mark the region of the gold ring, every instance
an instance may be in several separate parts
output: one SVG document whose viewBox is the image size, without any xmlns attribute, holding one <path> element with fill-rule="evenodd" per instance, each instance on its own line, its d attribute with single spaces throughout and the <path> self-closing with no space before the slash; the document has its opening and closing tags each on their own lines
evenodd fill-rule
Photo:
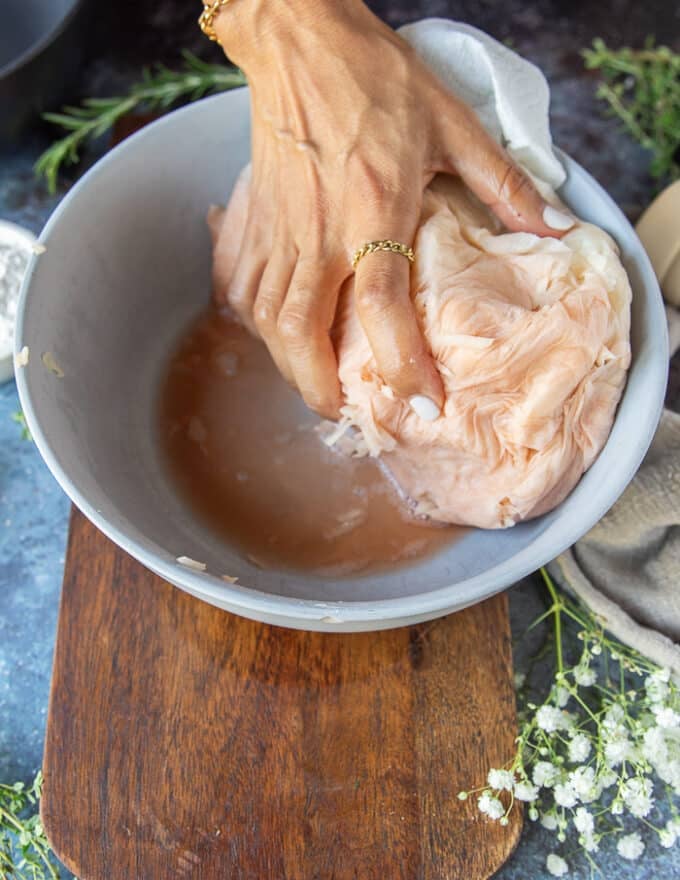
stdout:
<svg viewBox="0 0 680 880">
<path fill-rule="evenodd" d="M 416 258 L 413 249 L 399 242 L 392 240 L 378 240 L 367 242 L 354 253 L 352 260 L 352 268 L 355 269 L 362 258 L 368 254 L 378 251 L 386 251 L 396 253 L 405 256 L 412 264 Z"/>
</svg>

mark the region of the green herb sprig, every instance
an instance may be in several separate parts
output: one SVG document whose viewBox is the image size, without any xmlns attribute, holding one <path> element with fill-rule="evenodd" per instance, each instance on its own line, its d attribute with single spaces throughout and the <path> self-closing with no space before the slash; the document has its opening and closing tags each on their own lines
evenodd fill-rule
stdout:
<svg viewBox="0 0 680 880">
<path fill-rule="evenodd" d="M 655 46 L 652 40 L 648 40 L 644 49 L 623 48 L 616 50 L 610 49 L 602 39 L 595 39 L 592 48 L 583 51 L 586 68 L 599 71 L 603 81 L 597 89 L 597 97 L 608 103 L 610 113 L 620 119 L 628 133 L 652 154 L 650 168 L 650 173 L 662 183 L 668 183 L 680 177 L 680 55 L 665 46 Z"/>
<path fill-rule="evenodd" d="M 11 419 L 21 427 L 21 434 L 22 440 L 28 441 L 32 441 L 32 436 L 28 427 L 25 416 L 22 410 L 19 410 L 11 414 Z"/>
<path fill-rule="evenodd" d="M 59 874 L 51 856 L 51 851 L 36 807 L 41 795 L 43 773 L 39 772 L 31 785 L 27 787 L 21 781 L 11 785 L 0 784 L 0 877 L 15 880 L 59 880 Z"/>
<path fill-rule="evenodd" d="M 45 178 L 50 192 L 55 193 L 59 170 L 66 165 L 76 164 L 79 160 L 81 148 L 89 141 L 96 139 L 110 130 L 119 119 L 130 113 L 164 111 L 177 104 L 195 100 L 207 95 L 232 89 L 244 85 L 246 81 L 243 73 L 238 69 L 221 65 L 205 63 L 188 51 L 183 51 L 184 64 L 181 70 L 174 71 L 162 65 L 144 71 L 142 81 L 133 85 L 127 95 L 110 97 L 85 99 L 79 107 L 66 106 L 62 113 L 45 113 L 44 118 L 70 132 L 52 145 L 38 158 L 35 167 L 37 175 Z"/>
</svg>

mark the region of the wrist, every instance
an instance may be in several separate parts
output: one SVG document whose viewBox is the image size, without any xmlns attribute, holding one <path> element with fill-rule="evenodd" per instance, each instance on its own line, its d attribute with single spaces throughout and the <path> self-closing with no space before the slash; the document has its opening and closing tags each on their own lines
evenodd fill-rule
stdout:
<svg viewBox="0 0 680 880">
<path fill-rule="evenodd" d="M 281 52 L 287 52 L 289 58 L 321 44 L 332 46 L 343 27 L 351 26 L 363 14 L 371 14 L 361 0 L 295 0 L 231 0 L 216 17 L 214 27 L 220 43 L 229 59 L 246 73 L 249 79 L 256 78 L 275 67 Z"/>
</svg>

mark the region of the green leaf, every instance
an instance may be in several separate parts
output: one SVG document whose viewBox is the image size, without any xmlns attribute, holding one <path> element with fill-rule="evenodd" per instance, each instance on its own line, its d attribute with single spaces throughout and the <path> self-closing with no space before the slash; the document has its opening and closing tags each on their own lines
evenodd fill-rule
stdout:
<svg viewBox="0 0 680 880">
<path fill-rule="evenodd" d="M 11 416 L 12 420 L 21 426 L 22 430 L 22 440 L 33 440 L 27 425 L 24 413 L 20 410 L 15 412 Z M 23 788 L 15 788 L 16 791 L 23 791 Z M 22 783 L 16 783 L 16 786 L 23 785 Z"/>
<path fill-rule="evenodd" d="M 36 806 L 42 783 L 42 774 L 38 773 L 30 787 L 21 782 L 10 784 L 0 784 L 0 878 L 19 880 L 58 880 L 56 864 L 51 852 Z"/>
</svg>

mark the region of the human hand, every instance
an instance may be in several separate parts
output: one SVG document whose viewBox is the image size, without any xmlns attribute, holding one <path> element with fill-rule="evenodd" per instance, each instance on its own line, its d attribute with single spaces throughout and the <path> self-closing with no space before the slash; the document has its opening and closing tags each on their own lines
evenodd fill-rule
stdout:
<svg viewBox="0 0 680 880">
<path fill-rule="evenodd" d="M 252 111 L 252 164 L 246 224 L 239 253 L 233 265 L 215 265 L 215 295 L 218 302 L 230 304 L 247 326 L 263 338 L 282 374 L 297 387 L 309 406 L 326 417 L 337 418 L 342 399 L 331 332 L 341 287 L 352 273 L 352 254 L 367 241 L 389 238 L 411 246 L 419 223 L 423 191 L 437 172 L 457 174 L 509 229 L 559 236 L 574 220 L 546 204 L 523 172 L 515 166 L 502 148 L 487 135 L 472 110 L 450 93 L 407 44 L 357 0 L 340 4 L 323 0 L 264 0 L 237 0 L 217 17 L 216 30 L 229 56 L 249 77 Z M 379 251 L 362 258 L 356 269 L 354 301 L 383 380 L 424 419 L 438 417 L 445 398 L 441 379 L 422 335 L 410 297 L 408 261 L 401 255 Z"/>
</svg>

